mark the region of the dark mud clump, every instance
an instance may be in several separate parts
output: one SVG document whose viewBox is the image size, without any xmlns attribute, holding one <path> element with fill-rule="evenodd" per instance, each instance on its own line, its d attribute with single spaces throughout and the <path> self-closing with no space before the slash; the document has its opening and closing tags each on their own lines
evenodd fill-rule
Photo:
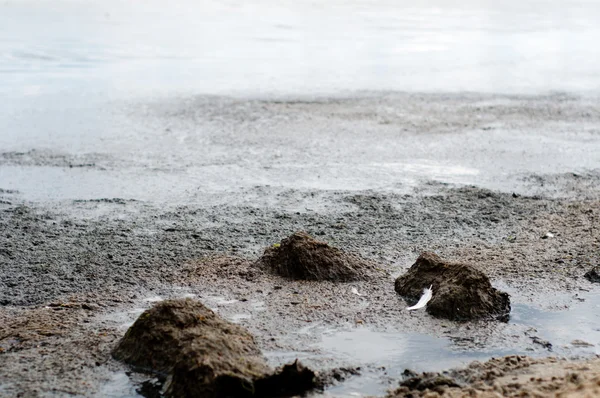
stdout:
<svg viewBox="0 0 600 398">
<path fill-rule="evenodd" d="M 113 352 L 114 357 L 139 369 L 163 374 L 167 374 L 182 358 L 182 353 L 209 359 L 217 353 L 221 358 L 213 364 L 216 368 L 234 366 L 244 363 L 256 375 L 268 374 L 269 370 L 263 362 L 260 351 L 254 341 L 253 336 L 242 327 L 223 320 L 199 302 L 190 299 L 164 301 L 143 313 L 129 330 Z"/>
<path fill-rule="evenodd" d="M 427 313 L 437 317 L 461 321 L 488 318 L 495 318 L 506 321 L 510 312 L 510 304 L 509 295 L 492 287 L 488 277 L 480 271 L 468 265 L 445 262 L 433 253 L 424 252 L 411 267 L 408 272 L 396 279 L 395 284 L 395 289 L 398 294 L 411 300 L 419 299 L 424 288 L 432 285 L 433 293 L 432 299 L 427 305 Z"/>
<path fill-rule="evenodd" d="M 586 273 L 584 274 L 585 278 L 594 283 L 600 283 L 600 266 L 595 266 Z"/>
<path fill-rule="evenodd" d="M 315 373 L 298 362 L 286 365 L 276 371 L 255 376 L 251 370 L 251 374 L 234 373 L 223 371 L 216 375 L 212 362 L 206 361 L 201 362 L 193 355 L 186 355 L 185 359 L 179 362 L 175 367 L 172 378 L 167 389 L 167 395 L 172 397 L 288 397 L 300 395 L 315 387 L 317 378 Z M 246 366 L 242 361 L 238 366 Z"/>
<path fill-rule="evenodd" d="M 326 243 L 317 240 L 303 232 L 296 232 L 279 243 L 267 248 L 257 263 L 259 267 L 281 276 L 293 279 L 326 281 L 349 281 L 365 279 L 371 274 L 374 268 L 368 261 L 355 254 L 346 253 L 339 249 L 330 246 Z"/>
<path fill-rule="evenodd" d="M 297 362 L 274 372 L 266 363 L 251 334 L 242 327 L 224 320 L 199 302 L 189 299 L 163 301 L 143 313 L 128 331 L 113 352 L 115 358 L 131 365 L 138 370 L 157 374 L 168 378 L 166 394 L 172 397 L 219 397 L 232 396 L 241 397 L 252 396 L 258 391 L 262 392 L 260 396 L 288 396 L 300 393 L 316 387 L 318 383 L 314 373 Z"/>
</svg>

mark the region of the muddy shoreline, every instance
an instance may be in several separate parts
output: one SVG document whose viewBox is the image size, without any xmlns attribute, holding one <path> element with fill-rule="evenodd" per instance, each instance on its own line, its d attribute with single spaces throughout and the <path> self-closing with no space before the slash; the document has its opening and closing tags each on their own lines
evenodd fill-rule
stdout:
<svg viewBox="0 0 600 398">
<path fill-rule="evenodd" d="M 336 214 L 273 214 L 255 209 L 220 210 L 233 218 L 241 212 L 246 220 L 255 219 L 244 226 L 226 223 L 216 230 L 202 230 L 201 210 L 160 214 L 155 208 L 147 213 L 156 222 L 140 221 L 140 212 L 131 220 L 81 220 L 27 206 L 4 205 L 2 215 L 4 264 L 0 343 L 2 367 L 1 383 L 8 394 L 46 392 L 94 395 L 89 388 L 99 390 L 115 373 L 126 369 L 110 359 L 109 353 L 135 315 L 127 311 L 150 306 L 152 296 L 169 297 L 195 296 L 225 316 L 249 328 L 274 362 L 296 355 L 321 370 L 339 367 L 365 366 L 364 361 L 337 357 L 318 344 L 323 335 L 359 329 L 385 333 L 418 333 L 452 342 L 450 351 L 478 352 L 473 359 L 514 352 L 536 356 L 557 354 L 568 356 L 593 355 L 598 341 L 586 341 L 590 347 L 568 346 L 568 342 L 549 342 L 558 347 L 553 353 L 538 341 L 545 341 L 544 331 L 520 324 L 490 323 L 461 324 L 436 320 L 424 313 L 406 314 L 404 301 L 394 293 L 392 276 L 405 271 L 422 248 L 433 249 L 449 258 L 470 262 L 509 288 L 513 301 L 546 310 L 564 310 L 578 305 L 597 289 L 582 275 L 597 262 L 598 235 L 594 234 L 594 214 L 600 212 L 599 201 L 576 202 L 520 197 L 473 188 L 439 187 L 438 195 L 390 196 L 371 192 L 342 199 L 355 205 L 355 210 Z M 302 227 L 342 248 L 350 248 L 388 268 L 376 279 L 346 283 L 290 281 L 276 276 L 248 271 L 243 258 L 252 259 L 280 236 Z M 215 254 L 242 257 L 236 267 L 215 267 Z M 423 220 L 424 208 L 435 227 L 422 230 L 413 227 Z M 275 230 L 267 235 L 251 236 L 258 226 Z M 364 370 L 385 379 L 385 372 L 378 372 L 376 362 Z M 133 203 L 109 203 L 115 208 L 140 206 Z M 457 219 L 471 226 L 456 233 Z M 85 206 L 104 206 L 105 202 L 87 202 Z M 351 293 L 353 287 L 363 296 Z M 452 205 L 457 212 L 446 211 Z M 546 239 L 546 231 L 555 235 Z M 303 330 L 303 335 L 289 332 Z"/>
<path fill-rule="evenodd" d="M 136 316 L 158 299 L 194 296 L 226 319 L 239 323 L 251 332 L 272 366 L 297 357 L 318 371 L 362 368 L 341 378 L 323 394 L 343 397 L 351 393 L 381 396 L 398 385 L 406 368 L 416 371 L 439 371 L 510 354 L 528 355 L 534 369 L 555 369 L 557 361 L 537 359 L 552 356 L 583 359 L 588 362 L 564 362 L 570 366 L 588 365 L 589 370 L 578 370 L 586 384 L 598 368 L 591 358 L 599 353 L 600 339 L 595 297 L 600 290 L 583 275 L 599 263 L 600 239 L 600 173 L 591 168 L 584 172 L 561 161 L 561 169 L 544 175 L 523 165 L 520 173 L 490 190 L 483 178 L 478 185 L 455 183 L 428 175 L 398 189 L 337 189 L 331 186 L 291 188 L 270 185 L 242 188 L 225 201 L 197 186 L 194 200 L 179 197 L 168 204 L 136 197 L 134 190 L 124 197 L 107 196 L 39 201 L 23 187 L 0 185 L 0 396 L 136 396 L 146 378 L 110 358 L 110 352 Z M 372 134 L 386 144 L 392 127 L 405 123 L 419 135 L 457 134 L 463 124 L 478 123 L 475 102 L 491 99 L 455 98 L 452 103 L 465 113 L 453 113 L 451 123 L 442 121 L 449 100 L 437 96 L 426 110 L 437 110 L 428 118 L 414 114 L 409 123 L 398 115 L 381 124 L 381 113 L 357 112 L 365 109 L 389 109 L 372 99 L 310 103 L 298 102 L 268 103 L 201 99 L 177 112 L 170 108 L 154 109 L 153 118 L 168 117 L 173 131 L 192 122 L 213 126 L 214 140 L 220 128 L 229 133 L 213 146 L 231 145 L 235 153 L 264 135 L 276 137 L 274 129 L 256 133 L 268 120 L 296 131 L 312 127 L 307 119 L 311 114 L 317 119 L 312 126 L 324 131 L 340 122 L 345 129 L 356 123 L 351 152 Z M 422 251 L 433 251 L 445 259 L 472 264 L 491 278 L 492 284 L 511 295 L 512 321 L 459 323 L 431 318 L 426 312 L 406 313 L 406 302 L 394 292 L 394 278 L 408 270 Z M 367 281 L 337 282 L 293 281 L 247 268 L 270 246 L 296 231 L 304 231 L 341 249 L 357 253 L 381 267 L 381 273 Z M 536 120 L 557 137 L 565 126 L 581 126 L 589 133 L 599 125 L 599 111 L 584 100 L 561 97 L 510 100 L 508 105 L 488 111 L 488 121 L 495 119 L 494 129 L 535 129 Z M 133 164 L 121 153 L 86 155 L 65 155 L 56 151 L 33 148 L 24 155 L 0 153 L 0 168 L 46 167 L 76 176 L 85 168 L 108 174 L 121 172 L 127 181 L 133 169 L 152 174 L 144 163 Z M 300 165 L 318 161 L 336 145 L 329 143 L 302 156 L 303 143 L 292 141 L 267 141 L 267 147 L 278 148 Z M 398 97 L 386 104 L 427 103 L 426 97 Z M 233 125 L 241 121 L 251 130 L 243 140 L 238 140 Z M 215 260 L 224 256 L 237 257 L 234 267 Z M 519 190 L 502 189 L 513 178 Z M 449 392 L 458 396 L 472 386 L 465 386 Z M 360 343 L 373 343 L 363 352 L 354 348 Z M 568 111 L 547 120 L 553 109 Z M 338 161 L 350 155 L 338 152 Z M 200 109 L 190 117 L 192 107 Z"/>
</svg>

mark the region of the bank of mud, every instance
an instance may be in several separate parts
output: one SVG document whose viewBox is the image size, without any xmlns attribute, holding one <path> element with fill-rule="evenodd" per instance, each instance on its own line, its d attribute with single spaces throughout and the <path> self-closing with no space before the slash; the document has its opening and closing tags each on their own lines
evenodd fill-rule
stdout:
<svg viewBox="0 0 600 398">
<path fill-rule="evenodd" d="M 408 195 L 371 192 L 350 193 L 333 192 L 326 198 L 333 210 L 292 212 L 246 206 L 198 208 L 188 205 L 162 210 L 146 203 L 113 200 L 77 202 L 59 207 L 42 207 L 20 201 L 17 193 L 2 193 L 12 202 L 1 204 L 2 258 L 0 325 L 0 393 L 11 395 L 61 394 L 96 395 L 116 373 L 131 371 L 111 358 L 110 353 L 138 313 L 131 311 L 149 307 L 153 297 L 194 297 L 250 331 L 263 351 L 271 354 L 273 363 L 299 355 L 311 366 L 323 372 L 363 366 L 361 371 L 382 378 L 381 385 L 394 387 L 396 382 L 377 369 L 377 361 L 361 364 L 347 357 L 338 357 L 318 344 L 323 333 L 334 330 L 367 330 L 395 334 L 419 333 L 448 341 L 454 351 L 508 354 L 512 352 L 541 356 L 553 354 L 542 344 L 544 331 L 523 325 L 491 321 L 459 323 L 433 318 L 423 311 L 411 314 L 404 310 L 407 304 L 394 290 L 394 278 L 408 270 L 422 251 L 433 251 L 447 260 L 471 264 L 510 292 L 512 301 L 555 311 L 577 305 L 581 296 L 596 287 L 583 275 L 598 263 L 600 201 L 596 200 L 558 200 L 499 193 L 473 187 L 453 187 L 431 183 Z M 299 229 L 346 251 L 357 253 L 379 267 L 367 278 L 349 282 L 289 280 L 254 265 L 265 250 Z M 580 350 L 562 349 L 561 355 L 580 355 Z M 97 217 L 78 217 L 73 208 L 83 214 L 97 212 Z M 142 380 L 133 373 L 132 380 Z"/>
</svg>

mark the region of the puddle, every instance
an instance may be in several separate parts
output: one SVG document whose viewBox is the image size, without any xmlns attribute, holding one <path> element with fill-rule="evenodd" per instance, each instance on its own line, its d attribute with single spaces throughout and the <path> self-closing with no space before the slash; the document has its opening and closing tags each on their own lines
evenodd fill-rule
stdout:
<svg viewBox="0 0 600 398">
<path fill-rule="evenodd" d="M 118 372 L 112 376 L 110 380 L 104 384 L 96 396 L 99 398 L 101 397 L 112 398 L 124 398 L 143 397 L 137 391 L 136 387 L 128 375 L 124 372 Z"/>
<path fill-rule="evenodd" d="M 589 295 L 578 297 L 574 304 L 572 296 L 570 307 L 562 311 L 547 311 L 525 304 L 514 304 L 509 324 L 527 328 L 531 335 L 550 342 L 553 346 L 551 352 L 543 350 L 532 352 L 526 348 L 501 350 L 497 349 L 486 350 L 462 349 L 449 339 L 414 333 L 399 333 L 379 332 L 364 328 L 323 331 L 321 342 L 316 345 L 320 352 L 319 357 L 308 352 L 286 353 L 270 353 L 269 358 L 289 361 L 296 357 L 309 361 L 321 358 L 334 358 L 344 363 L 362 368 L 361 374 L 327 390 L 327 394 L 333 396 L 343 396 L 382 395 L 400 380 L 405 369 L 416 371 L 440 371 L 451 368 L 463 366 L 475 360 L 484 361 L 490 358 L 513 354 L 534 355 L 554 355 L 572 357 L 600 354 L 600 295 Z"/>
<path fill-rule="evenodd" d="M 485 360 L 492 356 L 509 355 L 510 351 L 460 351 L 455 348 L 450 340 L 416 333 L 400 333 L 378 332 L 363 328 L 344 331 L 326 333 L 318 346 L 329 355 L 353 365 L 362 367 L 361 375 L 351 378 L 343 383 L 328 390 L 331 395 L 342 396 L 382 395 L 400 379 L 404 370 L 409 369 L 416 371 L 438 371 L 467 364 L 475 360 Z"/>
<path fill-rule="evenodd" d="M 579 298 L 582 302 L 572 304 L 568 309 L 561 311 L 545 311 L 531 306 L 520 304 L 513 305 L 510 323 L 526 325 L 538 330 L 536 336 L 548 341 L 553 345 L 552 351 L 558 355 L 600 354 L 600 295 L 591 295 Z"/>
</svg>

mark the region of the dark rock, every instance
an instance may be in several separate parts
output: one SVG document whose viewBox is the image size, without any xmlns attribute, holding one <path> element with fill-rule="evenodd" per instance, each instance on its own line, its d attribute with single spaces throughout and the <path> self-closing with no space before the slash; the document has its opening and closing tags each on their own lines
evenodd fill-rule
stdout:
<svg viewBox="0 0 600 398">
<path fill-rule="evenodd" d="M 583 275 L 591 282 L 596 283 L 600 283 L 600 266 L 595 266 L 585 274 Z"/>
<path fill-rule="evenodd" d="M 315 387 L 317 378 L 313 371 L 305 367 L 297 361 L 291 364 L 286 365 L 274 372 L 267 375 L 262 375 L 258 377 L 240 377 L 236 374 L 222 373 L 216 376 L 206 363 L 199 363 L 191 356 L 187 356 L 185 360 L 178 363 L 173 372 L 173 377 L 166 391 L 167 396 L 184 398 L 191 397 L 238 397 L 242 398 L 261 397 L 287 397 L 298 396 Z M 203 382 L 208 378 L 213 380 L 209 383 Z"/>
<path fill-rule="evenodd" d="M 129 330 L 112 353 L 115 358 L 131 365 L 139 370 L 156 374 L 162 377 L 167 377 L 166 394 L 171 397 L 247 397 L 254 396 L 273 397 L 292 396 L 320 386 L 315 373 L 296 362 L 275 372 L 267 365 L 251 334 L 242 327 L 224 320 L 199 302 L 189 299 L 163 301 L 143 313 Z"/>
<path fill-rule="evenodd" d="M 317 240 L 303 232 L 297 232 L 289 237 L 284 239 L 279 243 L 265 249 L 263 256 L 257 261 L 256 265 L 273 273 L 293 279 L 312 280 L 349 281 L 365 279 L 372 273 L 375 268 L 372 264 L 358 255 L 344 252 L 325 243 Z"/>
<path fill-rule="evenodd" d="M 395 280 L 395 289 L 398 294 L 410 300 L 418 300 L 422 293 L 424 288 L 432 285 L 433 295 L 426 308 L 427 312 L 436 317 L 462 321 L 487 318 L 496 318 L 502 320 L 507 320 L 511 309 L 509 295 L 492 287 L 488 277 L 480 271 L 468 265 L 445 262 L 433 253 L 424 252 L 407 272 Z"/>
</svg>

